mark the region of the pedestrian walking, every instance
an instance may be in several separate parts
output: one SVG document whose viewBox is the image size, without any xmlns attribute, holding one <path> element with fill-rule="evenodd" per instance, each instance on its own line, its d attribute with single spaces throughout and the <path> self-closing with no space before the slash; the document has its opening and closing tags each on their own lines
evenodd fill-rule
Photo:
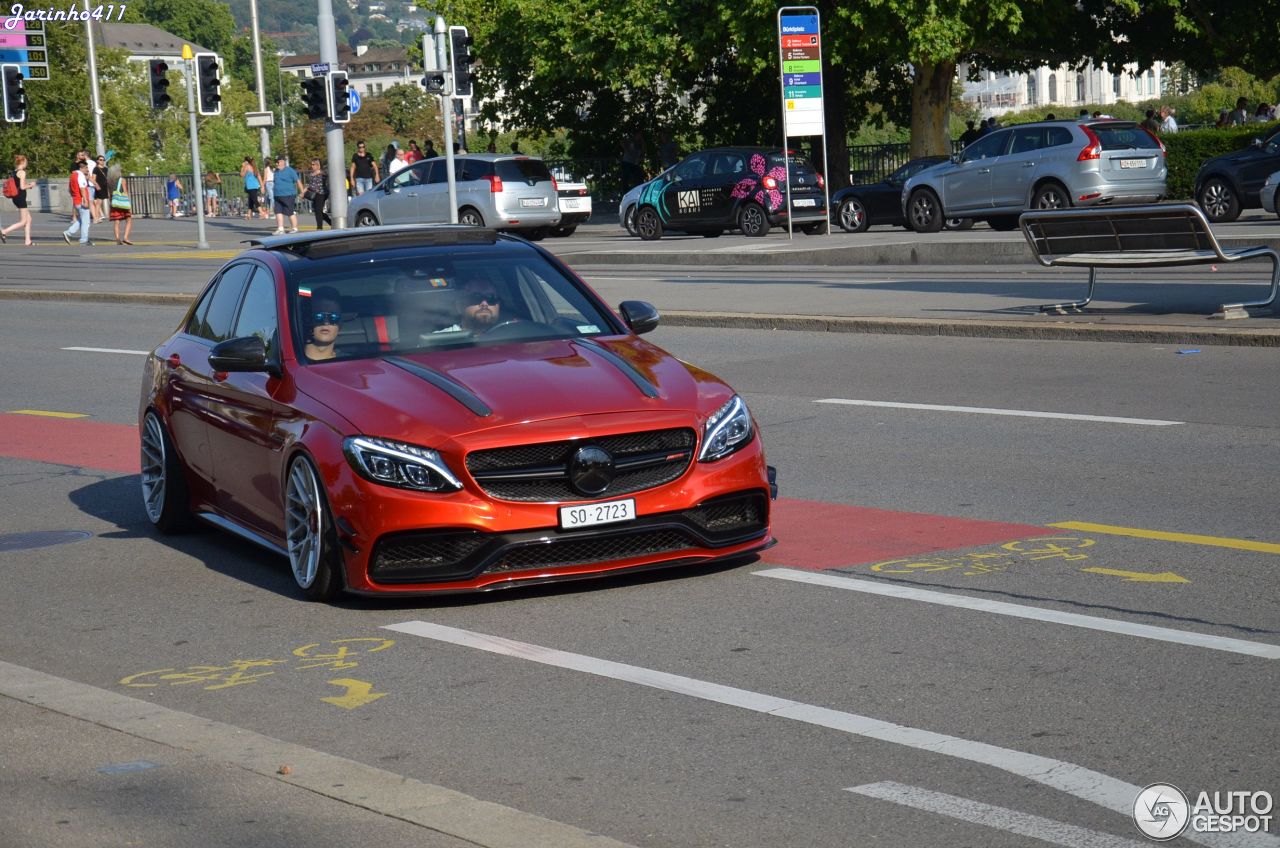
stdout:
<svg viewBox="0 0 1280 848">
<path fill-rule="evenodd" d="M 92 183 L 89 169 L 90 163 L 87 158 L 79 161 L 76 170 L 71 174 L 69 182 L 69 192 L 74 205 L 72 223 L 63 233 L 64 241 L 70 245 L 72 236 L 79 234 L 79 243 L 83 246 L 92 246 L 93 242 L 90 239 L 90 225 L 92 221 Z"/>
<path fill-rule="evenodd" d="M 122 175 L 122 171 L 119 165 L 113 165 L 108 175 L 109 183 L 113 186 L 110 198 L 110 209 L 109 214 L 113 227 L 116 244 L 134 245 L 130 239 L 132 224 L 131 208 L 132 204 L 127 182 Z M 122 220 L 124 224 L 124 234 L 121 238 L 120 227 Z"/>
<path fill-rule="evenodd" d="M 296 208 L 297 196 L 304 187 L 297 171 L 289 165 L 285 156 L 279 154 L 277 158 L 273 182 L 274 190 L 274 209 L 277 225 L 274 235 L 285 234 L 284 224 L 285 218 L 289 217 L 290 227 L 289 232 L 294 233 L 298 232 Z"/>
<path fill-rule="evenodd" d="M 524 152 L 520 148 L 519 143 L 519 139 L 513 140 L 510 144 L 510 153 L 517 155 L 524 155 Z"/>
<path fill-rule="evenodd" d="M 240 171 L 247 196 L 248 209 L 245 216 L 245 220 L 252 220 L 258 213 L 260 203 L 259 198 L 261 183 L 252 156 L 245 156 Z"/>
<path fill-rule="evenodd" d="M 1147 109 L 1145 113 L 1145 117 L 1140 125 L 1154 135 L 1159 133 L 1161 129 L 1161 123 L 1156 117 L 1156 111 L 1153 109 Z"/>
<path fill-rule="evenodd" d="M 179 206 L 182 192 L 184 190 L 181 182 L 176 175 L 172 173 L 168 175 L 166 182 L 166 199 L 169 206 L 169 218 L 173 219 L 182 215 Z"/>
<path fill-rule="evenodd" d="M 416 140 L 410 140 L 408 149 L 405 154 L 405 161 L 409 164 L 421 160 L 425 157 Z"/>
<path fill-rule="evenodd" d="M 973 119 L 966 121 L 966 130 L 960 135 L 958 139 L 962 149 L 978 139 L 980 134 L 975 126 L 976 123 Z"/>
<path fill-rule="evenodd" d="M 1161 122 L 1161 131 L 1166 134 L 1176 134 L 1178 131 L 1178 125 L 1176 119 L 1176 109 L 1165 104 L 1160 110 Z"/>
<path fill-rule="evenodd" d="M 389 164 L 387 170 L 388 174 L 395 174 L 407 166 L 405 151 L 397 148 L 394 153 L 394 155 Z"/>
<path fill-rule="evenodd" d="M 205 202 L 206 206 L 205 213 L 207 217 L 217 217 L 219 192 L 218 190 L 222 183 L 220 176 L 217 172 L 210 171 L 204 176 Z"/>
<path fill-rule="evenodd" d="M 357 146 L 357 152 L 353 155 L 349 169 L 348 177 L 355 191 L 355 195 L 359 196 L 373 188 L 374 184 L 380 180 L 380 173 L 379 164 L 368 151 L 364 141 L 358 141 Z"/>
<path fill-rule="evenodd" d="M 94 223 L 103 223 L 106 219 L 105 200 L 109 192 L 106 160 L 106 156 L 98 156 L 94 161 L 91 169 L 93 196 L 92 204 Z"/>
<path fill-rule="evenodd" d="M 323 223 L 328 223 L 332 228 L 332 222 L 325 210 L 330 194 L 327 172 L 322 168 L 321 160 L 317 158 L 311 160 L 310 169 L 306 178 L 304 198 L 311 201 L 316 221 L 316 230 L 323 230 Z"/>
<path fill-rule="evenodd" d="M 1248 124 L 1250 117 L 1248 110 L 1248 101 L 1246 97 L 1239 97 L 1236 103 L 1235 108 L 1228 116 L 1229 125 L 1234 126 Z"/>
<path fill-rule="evenodd" d="M 24 245 L 31 246 L 35 244 L 31 236 L 32 219 L 28 208 L 27 191 L 35 189 L 35 183 L 27 180 L 27 156 L 18 153 L 14 158 L 14 167 L 6 181 L 4 196 L 9 197 L 18 211 L 18 221 L 0 230 L 0 243 L 7 242 L 7 234 L 22 228 L 24 235 Z"/>
<path fill-rule="evenodd" d="M 636 131 L 629 138 L 624 140 L 621 145 L 621 168 L 623 185 L 624 189 L 628 189 L 645 181 L 644 161 L 645 155 L 643 136 L 640 131 Z"/>
<path fill-rule="evenodd" d="M 269 219 L 274 209 L 274 170 L 270 158 L 263 158 L 262 163 L 261 179 L 263 183 L 265 194 L 265 203 L 260 210 L 262 219 Z"/>
<path fill-rule="evenodd" d="M 440 155 L 435 148 L 432 140 L 428 138 L 425 142 L 425 147 L 423 151 L 423 157 L 428 159 L 436 157 Z"/>
<path fill-rule="evenodd" d="M 395 160 L 398 149 L 398 145 L 395 141 L 391 141 L 387 146 L 381 159 L 381 172 L 385 175 L 391 174 L 391 163 Z"/>
</svg>

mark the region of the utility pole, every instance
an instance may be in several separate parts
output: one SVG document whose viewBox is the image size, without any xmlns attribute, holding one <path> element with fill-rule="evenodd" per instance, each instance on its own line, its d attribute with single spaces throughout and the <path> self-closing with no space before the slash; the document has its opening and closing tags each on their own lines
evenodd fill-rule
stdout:
<svg viewBox="0 0 1280 848">
<path fill-rule="evenodd" d="M 343 131 L 341 126 L 326 119 L 326 145 L 329 180 L 330 213 L 335 229 L 346 229 L 347 197 L 345 186 L 345 152 Z M 335 24 L 331 0 L 318 0 L 318 29 L 321 62 L 328 64 L 331 71 L 338 70 L 338 59 Z"/>
<path fill-rule="evenodd" d="M 451 223 L 458 223 L 456 178 L 454 166 L 452 92 L 457 82 L 453 80 L 448 55 L 448 31 L 445 20 L 442 16 L 437 16 L 434 27 L 437 67 L 444 69 L 451 81 L 446 84 L 447 94 L 441 94 L 441 111 L 444 133 L 443 145 L 445 149 L 450 220 Z M 428 52 L 424 49 L 424 60 Z M 426 39 L 424 35 L 424 48 Z"/>
<path fill-rule="evenodd" d="M 264 84 L 264 76 L 261 51 L 259 20 L 257 0 L 250 0 L 250 5 L 256 84 L 258 99 L 259 112 L 267 112 Z M 269 127 L 260 127 L 260 150 L 262 161 L 268 160 L 270 153 Z"/>
<path fill-rule="evenodd" d="M 202 167 L 200 158 L 195 96 L 195 80 L 196 72 L 194 56 L 189 44 L 183 44 L 182 57 L 184 61 L 188 104 L 190 140 L 192 155 L 193 179 L 192 190 L 195 194 L 198 232 L 197 249 L 210 249 L 205 236 L 204 199 L 202 189 Z"/>
<path fill-rule="evenodd" d="M 96 153 L 102 156 L 106 154 L 100 101 L 98 76 L 96 66 L 96 52 L 93 34 L 89 0 L 84 0 L 85 20 L 88 56 L 88 67 L 91 89 L 91 104 L 94 124 L 96 145 Z"/>
</svg>

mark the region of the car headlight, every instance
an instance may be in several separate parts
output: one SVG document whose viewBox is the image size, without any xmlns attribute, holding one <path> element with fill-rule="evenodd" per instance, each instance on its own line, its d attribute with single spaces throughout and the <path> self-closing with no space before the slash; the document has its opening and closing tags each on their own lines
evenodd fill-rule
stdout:
<svg viewBox="0 0 1280 848">
<path fill-rule="evenodd" d="M 420 491 L 445 492 L 461 490 L 462 484 L 450 470 L 438 452 L 428 448 L 382 439 L 366 437 L 349 437 L 344 440 L 344 452 L 352 468 L 361 476 L 373 482 L 394 487 Z"/>
<path fill-rule="evenodd" d="M 735 395 L 732 399 L 715 412 L 705 423 L 702 447 L 697 460 L 703 462 L 715 461 L 733 453 L 750 442 L 753 434 L 753 426 L 749 411 L 741 398 Z"/>
</svg>

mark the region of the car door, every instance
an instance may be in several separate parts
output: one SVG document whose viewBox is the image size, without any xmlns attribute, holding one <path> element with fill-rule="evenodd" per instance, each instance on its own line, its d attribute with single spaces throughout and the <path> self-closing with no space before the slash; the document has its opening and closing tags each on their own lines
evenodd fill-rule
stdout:
<svg viewBox="0 0 1280 848">
<path fill-rule="evenodd" d="M 416 162 L 396 173 L 386 185 L 383 197 L 379 200 L 380 223 L 387 224 L 416 223 L 424 219 L 420 218 L 419 197 L 423 190 L 428 162 Z"/>
<path fill-rule="evenodd" d="M 992 170 L 1009 142 L 1010 134 L 1009 130 L 1001 130 L 982 137 L 969 146 L 961 153 L 958 161 L 942 176 L 944 191 L 943 203 L 948 217 L 963 213 L 986 211 L 992 207 Z"/>
<path fill-rule="evenodd" d="M 1043 154 L 1045 130 L 1044 126 L 1029 125 L 1008 129 L 1010 141 L 1007 153 L 998 157 L 991 167 L 991 182 L 992 204 L 998 211 L 1022 211 L 1026 207 L 1038 164 Z"/>
<path fill-rule="evenodd" d="M 165 360 L 167 391 L 170 402 L 169 428 L 175 446 L 187 467 L 195 477 L 193 490 L 203 490 L 208 496 L 192 493 L 207 506 L 216 504 L 216 456 L 210 439 L 209 422 L 218 414 L 214 373 L 208 362 L 209 350 L 219 341 L 229 338 L 237 308 L 252 268 L 240 263 L 225 269 L 202 299 L 186 329 L 170 347 Z"/>
<path fill-rule="evenodd" d="M 1261 206 L 1260 191 L 1268 176 L 1280 168 L 1280 130 L 1274 132 L 1256 149 L 1257 155 L 1245 159 L 1240 170 L 1241 190 L 1244 201 L 1252 206 Z"/>
<path fill-rule="evenodd" d="M 446 159 L 440 158 L 418 163 L 414 166 L 423 168 L 422 178 L 424 182 L 418 194 L 419 204 L 419 220 L 425 223 L 450 223 Z"/>
<path fill-rule="evenodd" d="M 663 193 L 663 199 L 670 218 L 665 225 L 674 229 L 697 228 L 706 223 L 709 214 L 704 208 L 703 190 L 710 165 L 710 155 L 704 151 L 687 158 L 672 170 L 671 179 Z"/>
<path fill-rule="evenodd" d="M 709 161 L 699 199 L 702 206 L 701 222 L 707 224 L 709 228 L 723 227 L 727 229 L 735 226 L 735 215 L 737 200 L 733 195 L 734 188 L 748 173 L 745 154 L 738 151 L 723 151 L 709 155 Z"/>
<path fill-rule="evenodd" d="M 289 408 L 277 399 L 287 389 L 280 378 L 267 373 L 214 373 L 209 391 L 215 413 L 209 417 L 209 444 L 216 463 L 216 482 L 219 510 L 231 519 L 264 535 L 279 537 L 282 531 L 282 449 L 286 440 L 279 426 L 280 412 Z M 277 288 L 272 271 L 256 263 L 248 263 L 251 271 L 229 338 L 256 336 L 264 340 L 269 360 L 279 363 L 279 320 L 277 312 Z"/>
</svg>

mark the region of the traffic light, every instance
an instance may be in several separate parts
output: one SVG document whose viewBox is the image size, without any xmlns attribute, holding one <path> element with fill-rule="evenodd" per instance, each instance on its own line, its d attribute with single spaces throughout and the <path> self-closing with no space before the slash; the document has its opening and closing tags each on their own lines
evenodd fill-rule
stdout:
<svg viewBox="0 0 1280 848">
<path fill-rule="evenodd" d="M 428 71 L 422 80 L 422 84 L 428 94 L 442 95 L 448 93 L 446 86 L 446 74 L 442 71 Z"/>
<path fill-rule="evenodd" d="M 167 108 L 171 103 L 171 98 L 167 90 L 169 86 L 167 75 L 169 68 L 168 64 L 162 60 L 154 59 L 149 61 L 149 69 L 151 100 L 151 109 L 160 110 Z"/>
<path fill-rule="evenodd" d="M 472 95 L 472 85 L 476 75 L 470 70 L 475 60 L 470 48 L 473 42 L 465 26 L 449 26 L 450 42 L 450 61 L 454 84 L 454 96 L 461 97 Z"/>
<path fill-rule="evenodd" d="M 211 53 L 197 53 L 195 57 L 198 113 L 202 115 L 217 115 L 221 113 L 221 98 L 219 93 L 220 81 L 220 71 L 218 55 Z"/>
<path fill-rule="evenodd" d="M 6 122 L 17 123 L 25 121 L 26 115 L 26 101 L 23 83 L 24 78 L 18 65 L 14 64 L 0 65 L 0 77 L 2 77 L 2 93 L 4 118 Z"/>
<path fill-rule="evenodd" d="M 328 114 L 333 123 L 342 124 L 350 122 L 351 118 L 348 73 L 343 71 L 331 71 L 328 76 L 327 97 Z"/>
<path fill-rule="evenodd" d="M 327 112 L 327 81 L 324 75 L 307 78 L 302 80 L 303 99 L 309 119 L 326 118 Z"/>
</svg>

